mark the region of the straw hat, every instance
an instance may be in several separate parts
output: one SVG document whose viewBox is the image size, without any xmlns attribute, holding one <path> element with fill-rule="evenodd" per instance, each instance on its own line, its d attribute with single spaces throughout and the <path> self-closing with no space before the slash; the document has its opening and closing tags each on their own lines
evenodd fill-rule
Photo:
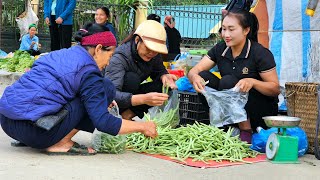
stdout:
<svg viewBox="0 0 320 180">
<path fill-rule="evenodd" d="M 139 25 L 134 34 L 136 34 L 140 36 L 147 48 L 153 51 L 163 54 L 168 54 L 168 50 L 166 44 L 166 32 L 163 26 L 164 25 L 162 25 L 156 21 L 152 20 L 146 20 Z"/>
</svg>

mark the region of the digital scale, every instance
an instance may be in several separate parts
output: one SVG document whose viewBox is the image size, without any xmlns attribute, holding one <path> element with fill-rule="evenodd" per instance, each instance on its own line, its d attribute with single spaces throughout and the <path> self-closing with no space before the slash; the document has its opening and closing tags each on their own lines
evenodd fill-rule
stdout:
<svg viewBox="0 0 320 180">
<path fill-rule="evenodd" d="M 299 163 L 298 158 L 298 137 L 289 136 L 286 132 L 286 128 L 289 128 L 298 126 L 300 122 L 300 118 L 296 117 L 284 116 L 265 116 L 267 117 L 263 117 L 263 118 L 265 122 L 268 127 L 274 127 L 278 128 L 278 132 L 276 133 L 272 133 L 269 137 L 266 144 L 266 153 L 267 159 L 271 161 L 273 163 Z"/>
</svg>

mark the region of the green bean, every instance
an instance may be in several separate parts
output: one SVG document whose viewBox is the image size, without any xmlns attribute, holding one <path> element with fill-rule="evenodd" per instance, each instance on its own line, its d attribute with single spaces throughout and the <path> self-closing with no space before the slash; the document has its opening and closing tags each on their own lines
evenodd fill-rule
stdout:
<svg viewBox="0 0 320 180">
<path fill-rule="evenodd" d="M 127 147 L 132 149 L 137 152 L 141 152 L 165 155 L 180 161 L 184 161 L 188 158 L 192 158 L 195 160 L 206 162 L 210 160 L 218 161 L 226 160 L 244 162 L 242 158 L 251 157 L 255 157 L 258 153 L 249 149 L 249 145 L 240 141 L 238 137 L 231 137 L 232 129 L 225 132 L 222 130 L 211 126 L 195 123 L 196 124 L 173 129 L 167 126 L 166 128 L 158 127 L 158 137 L 154 139 L 148 138 L 141 134 L 136 133 L 128 136 Z"/>
<path fill-rule="evenodd" d="M 122 153 L 125 151 L 126 145 L 126 138 L 124 135 L 120 135 L 114 136 L 104 133 L 100 132 L 98 132 L 94 134 L 93 145 L 94 149 L 98 151 L 100 153 L 108 153 L 117 154 Z"/>
</svg>

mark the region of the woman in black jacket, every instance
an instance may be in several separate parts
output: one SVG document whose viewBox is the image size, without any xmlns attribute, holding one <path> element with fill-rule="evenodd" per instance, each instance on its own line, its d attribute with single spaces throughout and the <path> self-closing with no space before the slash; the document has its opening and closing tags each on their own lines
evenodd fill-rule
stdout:
<svg viewBox="0 0 320 180">
<path fill-rule="evenodd" d="M 175 82 L 176 76 L 169 74 L 165 68 L 161 59 L 156 56 L 160 53 L 163 54 L 167 54 L 168 52 L 166 45 L 166 32 L 163 26 L 155 20 L 147 20 L 138 26 L 131 40 L 118 47 L 115 52 L 110 61 L 110 66 L 107 67 L 105 76 L 111 80 L 116 87 L 117 90 L 115 99 L 119 105 L 121 114 L 123 118 L 131 119 L 136 116 L 142 118 L 144 113 L 152 106 L 158 106 L 163 104 L 168 98 L 168 94 L 161 93 L 163 84 L 172 88 L 176 88 Z M 142 83 L 150 76 L 153 81 L 149 83 Z"/>
</svg>

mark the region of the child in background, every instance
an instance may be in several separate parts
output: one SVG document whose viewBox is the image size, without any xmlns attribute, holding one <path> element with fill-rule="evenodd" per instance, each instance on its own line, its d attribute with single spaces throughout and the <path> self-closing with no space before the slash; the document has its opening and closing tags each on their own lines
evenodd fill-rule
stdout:
<svg viewBox="0 0 320 180">
<path fill-rule="evenodd" d="M 27 51 L 30 55 L 35 56 L 40 54 L 40 53 L 39 49 L 41 48 L 41 44 L 39 44 L 39 39 L 35 34 L 37 33 L 37 29 L 35 24 L 31 24 L 28 29 L 28 34 L 24 35 L 22 38 L 19 50 Z"/>
</svg>

